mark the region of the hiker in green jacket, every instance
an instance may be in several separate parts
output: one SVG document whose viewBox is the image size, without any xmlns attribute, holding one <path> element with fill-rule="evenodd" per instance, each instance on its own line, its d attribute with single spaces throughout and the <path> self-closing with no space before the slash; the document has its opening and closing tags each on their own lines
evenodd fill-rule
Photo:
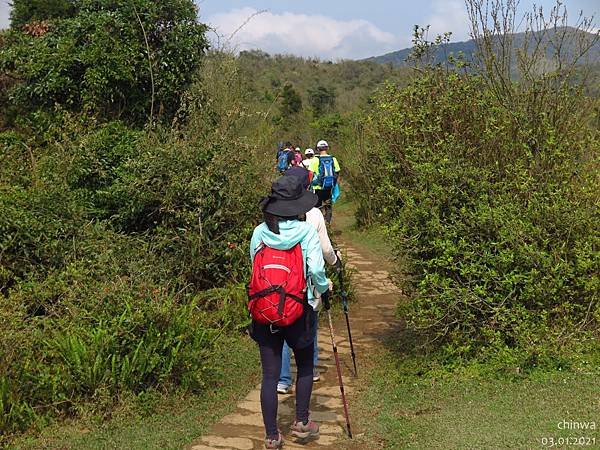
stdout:
<svg viewBox="0 0 600 450">
<path fill-rule="evenodd" d="M 320 140 L 317 144 L 318 156 L 314 158 L 309 168 L 314 173 L 313 182 L 313 189 L 319 199 L 317 205 L 322 211 L 326 222 L 330 225 L 332 218 L 332 192 L 339 180 L 340 167 L 339 163 L 335 157 L 328 154 L 329 144 L 324 140 Z"/>
</svg>

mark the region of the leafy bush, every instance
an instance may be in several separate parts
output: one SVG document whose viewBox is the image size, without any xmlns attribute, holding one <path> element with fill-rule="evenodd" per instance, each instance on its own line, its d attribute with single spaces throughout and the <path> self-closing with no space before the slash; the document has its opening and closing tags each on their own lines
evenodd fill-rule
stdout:
<svg viewBox="0 0 600 450">
<path fill-rule="evenodd" d="M 336 95 L 334 88 L 329 89 L 324 86 L 320 85 L 315 88 L 311 88 L 307 91 L 309 102 L 315 116 L 318 116 L 331 109 L 334 108 Z"/>
<path fill-rule="evenodd" d="M 41 283 L 24 283 L 12 290 L 7 302 L 2 302 L 2 335 L 0 355 L 5 363 L 0 370 L 2 393 L 0 430 L 5 433 L 25 428 L 33 421 L 50 413 L 74 414 L 81 405 L 90 400 L 103 403 L 107 412 L 125 390 L 138 393 L 157 388 L 166 389 L 172 387 L 196 391 L 204 388 L 211 380 L 211 367 L 207 364 L 217 342 L 219 330 L 205 326 L 205 315 L 196 303 L 185 298 L 177 298 L 161 285 L 151 285 L 142 280 L 128 279 L 124 273 L 117 282 L 95 280 L 96 275 L 82 264 L 72 264 L 61 272 L 52 274 Z M 45 302 L 44 314 L 30 314 L 31 304 Z"/>
<path fill-rule="evenodd" d="M 338 113 L 334 113 L 330 114 L 325 114 L 316 118 L 309 124 L 314 131 L 314 134 L 318 136 L 326 136 L 330 139 L 339 139 L 341 134 L 342 129 L 346 123 Z"/>
<path fill-rule="evenodd" d="M 426 333 L 444 352 L 449 364 L 478 355 L 483 359 L 500 352 L 512 353 L 523 367 L 550 364 L 549 356 L 560 354 L 577 340 L 593 336 L 600 324 L 600 306 L 598 302 L 599 235 L 594 173 L 597 169 L 598 141 L 590 129 L 581 126 L 577 116 L 561 117 L 557 126 L 543 110 L 535 112 L 516 102 L 508 109 L 499 104 L 480 76 L 461 76 L 433 70 L 402 90 L 390 84 L 376 95 L 371 113 L 363 122 L 368 160 L 359 151 L 351 177 L 360 202 L 358 217 L 364 224 L 379 220 L 386 224 L 398 255 L 408 255 L 410 277 L 406 286 L 415 298 L 402 309 L 412 326 Z M 554 95 L 568 97 L 573 93 L 567 87 Z M 379 170 L 361 170 L 368 166 Z"/>
<path fill-rule="evenodd" d="M 80 235 L 83 209 L 66 193 L 58 190 L 38 188 L 27 190 L 17 187 L 0 188 L 0 207 L 4 213 L 0 219 L 0 244 L 2 268 L 0 274 L 0 292 L 5 293 L 18 280 L 30 273 L 43 273 L 55 267 L 63 265 L 75 239 Z"/>
<path fill-rule="evenodd" d="M 21 111 L 50 110 L 57 104 L 70 111 L 82 111 L 103 117 L 126 120 L 131 123 L 143 124 L 147 117 L 161 116 L 169 118 L 177 111 L 181 95 L 188 86 L 208 45 L 205 36 L 206 27 L 196 22 L 197 13 L 195 5 L 190 0 L 173 0 L 157 2 L 142 0 L 131 1 L 85 0 L 68 5 L 69 14 L 58 13 L 51 8 L 31 11 L 37 20 L 50 19 L 36 28 L 17 27 L 23 18 L 20 2 L 15 5 L 13 28 L 4 38 L 5 43 L 0 49 L 0 72 L 20 81 L 10 88 L 10 102 Z"/>
<path fill-rule="evenodd" d="M 68 17 L 73 15 L 74 11 L 74 2 L 70 0 L 15 0 L 12 2 L 11 19 L 11 24 L 13 27 L 22 26 L 34 21 L 41 21 L 50 19 Z"/>
<path fill-rule="evenodd" d="M 208 56 L 198 81 L 191 87 L 172 127 L 156 126 L 143 131 L 133 129 L 121 121 L 102 123 L 91 117 L 62 113 L 41 139 L 28 128 L 0 133 L 0 207 L 4 213 L 0 218 L 0 366 L 0 433 L 7 436 L 56 417 L 78 414 L 84 404 L 95 405 L 101 415 L 108 415 L 123 395 L 175 390 L 202 390 L 216 381 L 221 362 L 214 359 L 224 333 L 240 332 L 247 319 L 243 284 L 250 270 L 247 248 L 252 229 L 259 219 L 257 196 L 264 191 L 271 172 L 263 170 L 261 146 L 272 138 L 263 116 L 255 115 L 245 98 L 235 59 L 226 55 Z"/>
</svg>

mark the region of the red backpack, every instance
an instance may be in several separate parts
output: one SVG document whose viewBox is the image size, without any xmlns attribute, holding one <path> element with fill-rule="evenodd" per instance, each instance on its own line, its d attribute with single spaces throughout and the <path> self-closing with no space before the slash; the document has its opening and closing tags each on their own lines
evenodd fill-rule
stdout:
<svg viewBox="0 0 600 450">
<path fill-rule="evenodd" d="M 305 298 L 306 282 L 301 245 L 297 244 L 289 250 L 279 250 L 263 245 L 256 253 L 254 259 L 251 280 L 248 286 L 248 294 L 249 298 L 248 309 L 253 319 L 258 323 L 275 325 L 279 327 L 289 326 L 302 316 L 307 302 Z"/>
</svg>

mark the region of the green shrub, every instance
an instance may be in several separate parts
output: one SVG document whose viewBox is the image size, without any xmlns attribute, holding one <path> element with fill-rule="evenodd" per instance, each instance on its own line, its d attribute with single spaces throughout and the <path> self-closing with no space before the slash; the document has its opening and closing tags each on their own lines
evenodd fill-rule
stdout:
<svg viewBox="0 0 600 450">
<path fill-rule="evenodd" d="M 248 241 L 259 216 L 257 201 L 272 174 L 263 165 L 262 144 L 272 139 L 267 122 L 244 102 L 243 87 L 235 59 L 226 55 L 209 56 L 199 78 L 188 93 L 172 127 L 155 126 L 141 132 L 121 121 L 104 122 L 71 113 L 60 114 L 40 139 L 30 127 L 1 133 L 0 182 L 0 317 L 0 443 L 16 433 L 60 417 L 76 416 L 88 405 L 104 418 L 122 398 L 145 396 L 152 392 L 199 391 L 215 384 L 224 363 L 216 356 L 225 333 L 239 333 L 247 321 L 244 284 L 249 272 Z"/>
<path fill-rule="evenodd" d="M 185 297 L 178 298 L 162 286 L 134 279 L 98 282 L 91 271 L 72 265 L 60 274 L 51 275 L 42 283 L 26 283 L 11 291 L 10 304 L 3 302 L 1 314 L 3 327 L 0 354 L 5 363 L 0 369 L 1 405 L 6 415 L 0 429 L 4 433 L 18 431 L 30 425 L 32 421 L 50 414 L 73 414 L 84 402 L 101 400 L 109 405 L 116 403 L 120 394 L 127 391 L 138 393 L 158 388 L 165 389 L 174 388 L 199 391 L 214 379 L 209 362 L 221 331 L 206 326 L 206 314 L 198 304 Z M 53 301 L 46 305 L 46 315 L 29 314 L 30 305 L 41 301 L 40 296 Z"/>
<path fill-rule="evenodd" d="M 327 136 L 327 138 L 331 140 L 333 139 L 338 140 L 342 132 L 342 128 L 345 124 L 345 120 L 337 113 L 333 113 L 329 114 L 324 114 L 319 117 L 317 117 L 309 124 L 313 130 L 313 134 L 317 136 Z"/>
<path fill-rule="evenodd" d="M 432 71 L 402 90 L 389 85 L 375 97 L 373 110 L 364 123 L 368 161 L 361 150 L 351 174 L 360 203 L 358 213 L 362 222 L 379 221 L 386 224 L 398 255 L 408 255 L 410 277 L 404 287 L 413 294 L 413 301 L 401 308 L 413 327 L 423 332 L 446 354 L 448 364 L 478 355 L 483 359 L 501 351 L 515 351 L 523 368 L 549 363 L 549 356 L 562 354 L 578 340 L 592 337 L 599 326 L 598 279 L 598 237 L 597 194 L 594 189 L 598 142 L 586 127 L 577 126 L 577 117 L 561 117 L 561 131 L 571 119 L 570 133 L 559 132 L 543 110 L 534 115 L 516 102 L 512 111 L 500 106 L 481 78 Z M 572 93 L 568 90 L 555 94 L 567 96 Z M 368 166 L 379 170 L 361 170 Z"/>
<path fill-rule="evenodd" d="M 0 208 L 5 213 L 0 216 L 0 260 L 2 264 L 0 275 L 0 292 L 5 294 L 15 281 L 31 273 L 43 274 L 55 267 L 63 265 L 68 259 L 68 255 L 73 246 L 73 242 L 79 237 L 83 223 L 83 208 L 75 202 L 69 194 L 59 189 L 49 189 L 45 187 L 27 189 L 10 187 L 0 187 Z"/>
<path fill-rule="evenodd" d="M 41 21 L 50 19 L 68 17 L 73 15 L 74 11 L 74 2 L 67 0 L 15 0 L 12 2 L 11 19 L 11 24 L 13 27 L 22 26 L 33 21 Z"/>
<path fill-rule="evenodd" d="M 48 9 L 30 10 L 36 20 L 51 19 L 37 24 L 37 28 L 17 27 L 24 19 L 21 1 L 15 5 L 12 30 L 4 37 L 4 46 L 0 48 L 0 73 L 20 81 L 12 86 L 9 93 L 12 104 L 24 113 L 39 109 L 52 110 L 57 104 L 69 111 L 83 111 L 104 118 L 125 120 L 130 123 L 143 124 L 147 116 L 169 118 L 178 110 L 180 97 L 188 86 L 208 45 L 205 36 L 206 27 L 197 22 L 197 9 L 191 0 L 173 0 L 158 2 L 143 0 L 129 1 L 87 0 L 73 3 L 65 14 Z"/>
</svg>

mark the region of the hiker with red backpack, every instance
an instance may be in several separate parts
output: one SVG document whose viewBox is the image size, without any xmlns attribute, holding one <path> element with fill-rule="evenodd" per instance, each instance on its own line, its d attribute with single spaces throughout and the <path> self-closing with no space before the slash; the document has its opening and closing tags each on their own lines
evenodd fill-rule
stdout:
<svg viewBox="0 0 600 450">
<path fill-rule="evenodd" d="M 329 237 L 323 216 L 319 209 L 315 207 L 305 214 L 305 221 L 315 227 L 318 235 L 324 259 L 326 263 L 336 267 L 337 270 L 341 270 L 342 266 L 340 252 L 334 250 Z M 284 344 L 282 358 L 282 367 L 276 391 L 280 394 L 288 394 L 293 384 L 292 383 L 290 353 L 288 345 Z M 309 302 L 315 311 L 317 311 L 317 318 L 314 333 L 314 343 L 313 364 L 314 368 L 313 375 L 313 382 L 320 381 L 320 375 L 317 368 L 318 358 L 318 345 L 317 341 L 318 315 L 322 305 L 320 294 L 309 285 L 308 289 L 311 294 Z"/>
<path fill-rule="evenodd" d="M 248 289 L 251 318 L 250 335 L 259 345 L 263 377 L 261 387 L 261 406 L 266 433 L 265 445 L 266 449 L 277 449 L 283 445 L 283 438 L 277 427 L 277 416 L 278 402 L 276 390 L 282 363 L 282 349 L 285 341 L 294 352 L 298 370 L 296 385 L 296 418 L 291 427 L 292 435 L 303 439 L 318 435 L 320 426 L 309 418 L 309 406 L 312 390 L 314 365 L 313 360 L 314 328 L 316 324 L 316 313 L 309 303 L 312 292 L 306 288 L 308 282 L 320 295 L 330 289 L 333 283 L 326 277 L 320 241 L 314 226 L 298 219 L 314 207 L 318 200 L 317 196 L 303 188 L 301 179 L 294 176 L 285 176 L 277 179 L 272 185 L 271 193 L 260 201 L 264 222 L 255 228 L 251 239 L 250 254 L 253 264 L 252 277 Z"/>
<path fill-rule="evenodd" d="M 320 140 L 317 144 L 317 148 L 319 155 L 315 157 L 309 168 L 314 174 L 312 186 L 319 199 L 317 206 L 322 210 L 326 222 L 330 225 L 332 218 L 332 194 L 339 180 L 340 167 L 339 163 L 335 157 L 328 154 L 329 145 L 325 140 Z"/>
</svg>

